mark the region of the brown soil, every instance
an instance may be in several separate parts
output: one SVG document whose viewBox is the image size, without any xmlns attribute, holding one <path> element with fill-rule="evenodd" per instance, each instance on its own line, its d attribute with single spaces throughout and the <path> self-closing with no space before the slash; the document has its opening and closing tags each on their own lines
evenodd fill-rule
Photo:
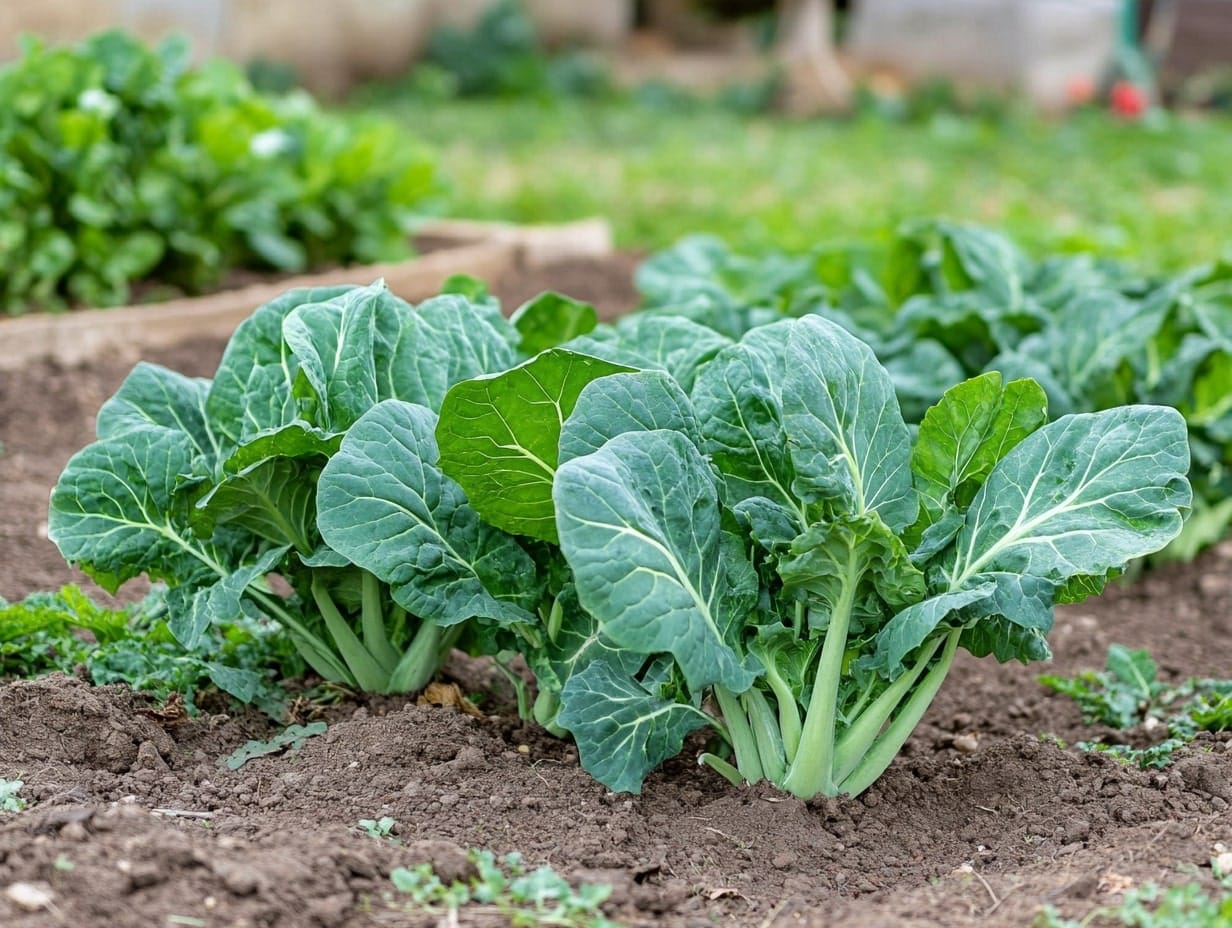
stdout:
<svg viewBox="0 0 1232 928">
<path fill-rule="evenodd" d="M 737 789 L 683 756 L 650 779 L 642 796 L 612 795 L 579 769 L 573 747 L 506 717 L 481 718 L 391 699 L 347 701 L 327 711 L 328 731 L 291 753 L 256 759 L 231 772 L 220 761 L 250 738 L 267 737 L 276 729 L 260 716 L 243 712 L 169 722 L 128 690 L 59 677 L 0 685 L 0 779 L 23 779 L 28 811 L 0 816 L 0 925 L 22 928 L 49 926 L 432 926 L 438 917 L 410 911 L 391 894 L 390 869 L 430 860 L 444 877 L 466 873 L 465 848 L 520 851 L 532 865 L 549 864 L 574 881 L 612 884 L 608 915 L 627 925 L 902 926 L 1027 926 L 1044 903 L 1074 918 L 1113 902 L 1125 885 L 1212 878 L 1207 862 L 1217 842 L 1232 846 L 1232 739 L 1207 736 L 1165 771 L 1142 771 L 1056 745 L 1089 737 L 1073 704 L 1038 685 L 1036 669 L 964 658 L 957 662 L 938 700 L 891 770 L 860 799 L 800 802 L 763 787 Z M 43 536 L 47 494 L 69 454 L 90 439 L 93 415 L 127 370 L 127 363 L 107 361 L 68 371 L 44 363 L 0 379 L 0 595 L 12 598 L 77 579 Z M 1169 567 L 1058 614 L 1052 672 L 1099 668 L 1110 642 L 1151 649 L 1167 678 L 1232 675 L 1232 544 L 1226 543 L 1189 566 Z M 539 278 L 500 281 L 496 289 L 511 306 L 545 286 L 590 299 L 610 313 L 632 305 L 628 258 L 558 267 Z M 222 345 L 190 343 L 151 358 L 189 374 L 211 374 Z M 5 894 L 17 882 L 37 884 L 51 893 L 50 906 L 28 912 Z M 397 841 L 371 839 L 356 828 L 359 818 L 395 819 Z M 458 924 L 500 924 L 464 909 Z"/>
</svg>

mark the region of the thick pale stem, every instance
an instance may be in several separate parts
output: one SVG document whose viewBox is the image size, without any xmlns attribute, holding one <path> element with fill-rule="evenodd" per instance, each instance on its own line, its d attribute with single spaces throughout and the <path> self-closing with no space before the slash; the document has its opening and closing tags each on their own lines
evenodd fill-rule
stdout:
<svg viewBox="0 0 1232 928">
<path fill-rule="evenodd" d="M 790 687 L 774 667 L 769 665 L 765 670 L 765 679 L 774 694 L 777 705 L 780 731 L 786 760 L 789 764 L 795 759 L 801 738 L 802 726 L 800 715 L 795 696 Z"/>
<path fill-rule="evenodd" d="M 351 686 L 357 686 L 356 681 L 346 665 L 326 643 L 295 618 L 280 605 L 272 594 L 250 587 L 246 593 L 267 613 L 287 629 L 297 650 L 311 668 L 325 679 Z"/>
<path fill-rule="evenodd" d="M 854 714 L 854 719 L 838 741 L 835 752 L 834 775 L 836 781 L 841 782 L 856 768 L 890 717 L 921 676 L 941 644 L 941 638 L 936 638 L 920 652 L 913 667 L 895 680 L 866 708 Z"/>
<path fill-rule="evenodd" d="M 756 741 L 743 708 L 738 697 L 722 686 L 714 686 L 714 692 L 724 719 L 735 756 L 737 766 L 744 779 L 750 783 L 757 782 L 764 778 L 763 768 Z"/>
<path fill-rule="evenodd" d="M 837 700 L 843 660 L 856 589 L 863 571 L 853 554 L 849 560 L 840 595 L 832 610 L 826 633 L 812 697 L 806 713 L 800 744 L 796 757 L 782 783 L 784 789 L 802 798 L 810 798 L 820 793 L 832 794 L 835 788 L 833 773 Z"/>
<path fill-rule="evenodd" d="M 395 693 L 408 693 L 420 691 L 431 681 L 440 666 L 442 641 L 448 631 L 426 620 L 420 626 L 410 644 L 397 663 L 390 677 L 389 691 Z"/>
<path fill-rule="evenodd" d="M 754 688 L 742 695 L 741 700 L 745 707 L 757 747 L 763 772 L 765 778 L 777 784 L 782 780 L 786 767 L 786 761 L 784 745 L 775 714 L 761 691 Z"/>
<path fill-rule="evenodd" d="M 380 579 L 368 571 L 361 571 L 361 625 L 364 645 L 373 658 L 391 673 L 399 664 L 400 658 L 390 641 L 385 624 L 384 605 Z"/>
<path fill-rule="evenodd" d="M 953 661 L 962 629 L 954 629 L 947 636 L 942 654 L 901 708 L 889 725 L 849 776 L 841 783 L 837 792 L 858 795 L 879 778 L 897 755 L 936 695 Z"/>
<path fill-rule="evenodd" d="M 367 650 L 336 606 L 324 582 L 317 578 L 311 584 L 312 595 L 338 650 L 358 684 L 365 691 L 383 693 L 388 691 L 389 673 Z"/>
</svg>

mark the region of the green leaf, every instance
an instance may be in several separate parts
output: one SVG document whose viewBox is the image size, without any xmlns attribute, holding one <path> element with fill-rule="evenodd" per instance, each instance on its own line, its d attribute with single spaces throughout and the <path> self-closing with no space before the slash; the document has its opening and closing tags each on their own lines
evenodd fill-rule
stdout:
<svg viewBox="0 0 1232 928">
<path fill-rule="evenodd" d="M 391 383 L 389 396 L 428 407 L 435 411 L 440 410 L 446 394 L 454 385 L 479 375 L 507 370 L 516 361 L 513 346 L 506 334 L 506 323 L 459 296 L 446 294 L 420 304 L 399 334 L 389 369 Z"/>
<path fill-rule="evenodd" d="M 613 791 L 638 794 L 648 773 L 665 760 L 679 753 L 687 734 L 711 722 L 706 715 L 691 705 L 670 700 L 649 692 L 635 679 L 612 668 L 607 662 L 599 660 L 591 663 L 566 683 L 559 723 L 573 734 L 578 746 L 580 762 L 589 773 Z"/>
<path fill-rule="evenodd" d="M 302 305 L 290 312 L 283 321 L 282 333 L 285 344 L 295 353 L 300 374 L 309 383 L 317 401 L 311 417 L 315 425 L 331 431 L 343 432 L 378 401 L 392 396 L 387 370 L 392 363 L 393 346 L 412 312 L 410 306 L 391 294 L 382 281 L 367 287 L 355 288 L 327 302 Z"/>
<path fill-rule="evenodd" d="M 835 324 L 814 316 L 789 322 L 782 389 L 785 428 L 790 438 L 791 457 L 796 474 L 792 490 L 805 501 L 826 501 L 838 511 L 860 515 L 875 510 L 887 527 L 896 533 L 916 521 L 918 501 L 910 478 L 910 434 L 901 416 L 891 380 L 868 346 Z"/>
<path fill-rule="evenodd" d="M 236 329 L 225 350 L 206 401 L 205 415 L 232 450 L 250 436 L 290 424 L 298 415 L 293 388 L 299 363 L 282 338 L 283 321 L 296 307 L 328 301 L 355 288 L 349 285 L 290 290 L 259 308 Z"/>
<path fill-rule="evenodd" d="M 286 457 L 270 457 L 233 474 L 229 474 L 213 485 L 196 504 L 190 516 L 191 523 L 201 537 L 211 537 L 218 525 L 236 526 L 275 544 L 291 546 L 306 554 L 313 550 L 316 531 L 315 497 L 316 477 L 321 465 L 320 461 L 310 463 Z"/>
<path fill-rule="evenodd" d="M 925 642 L 946 619 L 964 607 L 990 599 L 995 591 L 995 583 L 985 582 L 964 590 L 943 593 L 912 604 L 896 614 L 878 634 L 874 666 L 888 679 L 892 680 L 900 675 L 904 658 Z"/>
<path fill-rule="evenodd" d="M 786 343 L 798 323 L 785 321 L 755 329 L 735 345 L 725 349 L 699 371 L 691 396 L 701 427 L 705 451 L 720 472 L 724 500 L 730 507 L 753 497 L 762 497 L 793 513 L 800 531 L 808 521 L 792 489 L 795 476 L 783 420 L 783 388 L 786 377 Z"/>
<path fill-rule="evenodd" d="M 452 388 L 442 404 L 438 435 L 441 469 L 462 487 L 475 510 L 491 525 L 509 532 L 552 542 L 557 541 L 552 489 L 562 428 L 585 385 L 609 374 L 626 372 L 630 369 L 556 347 L 504 373 L 465 381 Z"/>
<path fill-rule="evenodd" d="M 97 433 L 100 440 L 117 437 L 132 431 L 153 426 L 180 432 L 189 437 L 197 451 L 211 461 L 216 454 L 216 441 L 205 416 L 204 406 L 210 385 L 208 380 L 189 378 L 156 365 L 141 361 L 131 371 L 115 394 L 102 405 L 97 418 Z"/>
<path fill-rule="evenodd" d="M 926 592 L 924 574 L 911 564 L 902 542 L 881 520 L 874 511 L 862 516 L 847 516 L 833 521 L 814 523 L 791 543 L 790 552 L 779 564 L 778 573 L 787 589 L 799 589 L 810 593 L 810 603 L 823 603 L 830 609 L 835 609 L 850 576 L 865 576 L 884 601 L 900 605 L 919 600 Z M 823 625 L 828 621 L 828 611 L 810 608 L 811 621 Z"/>
<path fill-rule="evenodd" d="M 468 503 L 461 488 L 437 469 L 436 415 L 424 407 L 389 399 L 370 410 L 350 429 L 339 450 L 322 471 L 318 484 L 318 527 L 330 548 L 389 584 L 395 600 L 414 615 L 448 626 L 477 617 L 505 623 L 535 621 L 531 610 L 537 602 L 539 592 L 534 563 L 513 539 L 482 521 Z"/>
<path fill-rule="evenodd" d="M 521 336 L 520 348 L 526 355 L 534 355 L 592 331 L 598 323 L 597 313 L 591 304 L 572 299 L 555 292 L 545 292 L 524 304 L 515 311 L 510 320 Z"/>
<path fill-rule="evenodd" d="M 1034 432 L 997 463 L 970 506 L 964 525 L 955 539 L 956 555 L 949 573 L 951 590 L 962 589 L 969 579 L 982 572 L 1002 571 L 1060 582 L 1079 575 L 1103 576 L 1131 560 L 1159 549 L 1178 534 L 1192 495 L 1185 477 L 1190 461 L 1185 421 L 1175 410 L 1162 407 L 1136 406 L 1062 418 Z"/>
<path fill-rule="evenodd" d="M 184 586 L 173 588 L 168 595 L 169 620 L 168 625 L 173 635 L 188 649 L 196 648 L 206 630 L 214 623 L 224 624 L 233 623 L 244 615 L 243 597 L 250 585 L 258 582 L 277 567 L 289 550 L 289 546 L 267 549 L 254 560 L 221 578 L 209 586 L 199 587 Z"/>
<path fill-rule="evenodd" d="M 258 757 L 279 753 L 288 749 L 297 750 L 302 748 L 307 739 L 324 733 L 327 728 L 326 722 L 312 722 L 302 725 L 292 725 L 273 737 L 265 741 L 250 740 L 226 758 L 225 763 L 228 769 L 237 770 L 249 761 Z"/>
<path fill-rule="evenodd" d="M 734 692 L 745 691 L 756 674 L 736 650 L 741 627 L 757 599 L 756 576 L 738 541 L 724 535 L 715 484 L 705 460 L 689 440 L 679 432 L 655 431 L 618 435 L 594 453 L 561 464 L 554 492 L 561 547 L 574 572 L 579 601 L 600 620 L 604 634 L 620 646 L 646 655 L 669 651 L 678 661 L 692 689 L 718 682 Z"/>
<path fill-rule="evenodd" d="M 559 460 L 563 462 L 596 451 L 609 439 L 629 431 L 674 430 L 684 434 L 700 447 L 702 442 L 698 421 L 689 399 L 676 381 L 664 371 L 647 370 L 600 377 L 586 385 L 579 395 L 573 410 L 562 426 L 559 442 Z"/>
<path fill-rule="evenodd" d="M 1000 373 L 989 372 L 952 387 L 924 417 L 911 457 L 912 474 L 921 499 L 920 520 L 912 531 L 915 535 L 935 523 L 949 510 L 966 508 L 997 462 L 1028 435 L 1045 423 L 1047 398 L 1038 384 L 1029 380 L 1016 380 L 1003 387 Z"/>
<path fill-rule="evenodd" d="M 148 572 L 151 578 L 178 582 L 213 571 L 218 577 L 229 573 L 211 546 L 197 541 L 186 531 L 184 506 L 175 498 L 181 475 L 189 471 L 197 450 L 188 434 L 153 426 L 90 444 L 71 458 L 51 495 L 48 535 L 68 561 L 78 565 L 111 593 L 129 578 Z"/>
<path fill-rule="evenodd" d="M 679 316 L 636 313 L 627 316 L 618 321 L 612 331 L 617 348 L 634 353 L 647 362 L 644 366 L 658 368 L 668 371 L 686 393 L 691 390 L 697 373 L 721 350 L 731 344 L 731 340 L 709 328 Z"/>
</svg>

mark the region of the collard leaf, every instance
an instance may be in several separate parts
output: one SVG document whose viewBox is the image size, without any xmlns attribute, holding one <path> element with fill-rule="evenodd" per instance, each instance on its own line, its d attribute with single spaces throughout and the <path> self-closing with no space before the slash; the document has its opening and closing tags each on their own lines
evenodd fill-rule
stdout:
<svg viewBox="0 0 1232 928">
<path fill-rule="evenodd" d="M 835 521 L 815 523 L 793 541 L 789 553 L 779 564 L 778 572 L 787 588 L 806 591 L 810 597 L 810 622 L 822 629 L 828 622 L 828 609 L 816 608 L 819 603 L 833 610 L 843 597 L 854 598 L 856 591 L 848 589 L 852 579 L 866 576 L 881 598 L 891 604 L 903 604 L 919 600 L 926 593 L 924 575 L 912 564 L 900 539 L 884 525 L 875 512 L 862 516 L 849 516 Z"/>
<path fill-rule="evenodd" d="M 1136 406 L 1062 418 L 1032 433 L 997 464 L 969 507 L 965 524 L 955 540 L 956 556 L 950 572 L 950 589 L 960 589 L 977 573 L 997 571 L 1034 576 L 1058 584 L 1076 575 L 1099 576 L 1162 547 L 1180 531 L 1183 513 L 1190 505 L 1191 491 L 1185 476 L 1190 462 L 1185 422 L 1177 411 L 1164 407 Z"/>
<path fill-rule="evenodd" d="M 963 628 L 958 644 L 976 657 L 992 656 L 1001 663 L 1017 660 L 1025 664 L 1050 659 L 1053 655 L 1041 630 L 1016 624 L 1001 616 L 994 616 Z"/>
<path fill-rule="evenodd" d="M 609 439 L 629 431 L 672 430 L 685 434 L 700 447 L 702 441 L 697 419 L 690 401 L 676 381 L 664 371 L 647 370 L 601 377 L 588 383 L 579 394 L 573 410 L 562 426 L 559 442 L 559 460 L 563 462 L 597 450 Z"/>
<path fill-rule="evenodd" d="M 875 510 L 887 527 L 896 532 L 915 522 L 919 506 L 910 473 L 910 433 L 901 416 L 891 380 L 868 346 L 835 324 L 814 316 L 789 322 L 782 389 L 784 421 L 796 475 L 792 490 L 805 501 L 826 501 L 839 512 L 861 515 Z"/>
<path fill-rule="evenodd" d="M 229 573 L 212 546 L 196 541 L 187 530 L 185 505 L 175 499 L 181 476 L 191 468 L 197 449 L 188 433 L 151 426 L 90 444 L 71 458 L 51 495 L 48 535 L 68 561 L 79 566 L 113 594 L 125 581 L 142 573 L 177 584 L 212 571 L 217 575 Z"/>
<path fill-rule="evenodd" d="M 196 648 L 205 632 L 213 623 L 226 624 L 240 619 L 244 613 L 243 596 L 249 586 L 274 570 L 289 550 L 288 545 L 265 550 L 259 557 L 207 586 L 195 589 L 180 587 L 171 590 L 167 599 L 169 611 L 168 625 L 175 638 L 188 649 Z"/>
<path fill-rule="evenodd" d="M 378 401 L 392 396 L 389 369 L 392 363 L 393 344 L 408 324 L 412 311 L 410 306 L 390 293 L 382 281 L 367 287 L 355 288 L 327 302 L 302 305 L 289 313 L 283 323 L 283 338 L 297 358 L 299 376 L 306 380 L 315 398 L 309 417 L 313 424 L 330 432 L 343 432 Z"/>
<path fill-rule="evenodd" d="M 455 384 L 480 375 L 506 370 L 516 362 L 514 348 L 504 329 L 506 323 L 460 296 L 448 295 L 434 298 L 418 305 L 408 324 L 399 333 L 390 368 L 390 396 L 440 411 L 446 394 Z"/>
<path fill-rule="evenodd" d="M 990 599 L 995 594 L 995 584 L 989 581 L 958 591 L 946 592 L 912 604 L 898 612 L 877 635 L 873 666 L 889 679 L 893 679 L 900 674 L 904 658 L 926 641 L 943 622 L 964 607 Z"/>
<path fill-rule="evenodd" d="M 181 432 L 191 438 L 197 452 L 212 461 L 217 452 L 216 441 L 205 416 L 204 406 L 210 386 L 209 380 L 189 378 L 154 364 L 139 362 L 125 379 L 116 394 L 104 403 L 98 414 L 96 430 L 100 439 L 116 437 L 132 431 L 152 426 Z"/>
<path fill-rule="evenodd" d="M 639 793 L 646 775 L 665 760 L 680 753 L 687 734 L 711 722 L 706 715 L 691 705 L 663 698 L 650 692 L 631 676 L 621 673 L 603 661 L 595 661 L 567 681 L 563 694 L 563 706 L 557 721 L 573 734 L 578 747 L 580 763 L 591 775 L 615 792 Z"/>
<path fill-rule="evenodd" d="M 342 439 L 342 434 L 317 428 L 304 421 L 295 421 L 285 426 L 250 436 L 223 462 L 221 469 L 223 474 L 237 474 L 273 457 L 304 459 L 319 458 L 323 461 L 336 451 Z"/>
<path fill-rule="evenodd" d="M 302 305 L 326 302 L 355 288 L 349 285 L 290 290 L 259 308 L 237 328 L 226 348 L 206 399 L 206 417 L 220 435 L 228 452 L 248 436 L 288 424 L 298 416 L 292 388 L 298 369 L 298 363 L 282 338 L 283 321 L 290 312 Z"/>
<path fill-rule="evenodd" d="M 521 336 L 520 348 L 524 354 L 534 355 L 550 348 L 557 347 L 579 336 L 585 335 L 594 329 L 598 321 L 597 313 L 592 305 L 550 291 L 542 294 L 519 307 L 513 314 L 510 321 Z"/>
<path fill-rule="evenodd" d="M 210 537 L 219 523 L 240 527 L 256 536 L 278 545 L 292 546 L 304 554 L 310 554 L 316 546 L 316 479 L 324 460 L 307 462 L 287 457 L 272 457 L 221 479 L 197 502 L 189 518 L 200 537 Z"/>
<path fill-rule="evenodd" d="M 616 343 L 620 348 L 628 350 L 647 360 L 650 366 L 668 371 L 686 393 L 691 390 L 698 372 L 722 349 L 732 344 L 731 340 L 710 328 L 678 316 L 637 313 L 622 318 L 615 326 Z"/>
<path fill-rule="evenodd" d="M 564 610 L 564 617 L 556 636 L 545 643 L 544 647 L 531 656 L 538 658 L 533 667 L 538 687 L 553 689 L 559 693 L 567 681 L 595 661 L 602 661 L 619 674 L 631 676 L 640 669 L 645 659 L 640 653 L 621 649 L 603 635 L 600 623 L 590 614 L 580 607 L 575 591 L 570 585 L 556 598 Z"/>
<path fill-rule="evenodd" d="M 554 493 L 561 546 L 574 573 L 579 600 L 600 621 L 604 634 L 620 646 L 643 654 L 671 652 L 681 666 L 692 690 L 717 682 L 737 693 L 752 684 L 755 673 L 735 650 L 742 624 L 757 600 L 757 578 L 739 543 L 724 537 L 715 484 L 707 464 L 690 441 L 678 432 L 654 431 L 618 435 L 594 453 L 563 463 L 557 473 Z"/>
<path fill-rule="evenodd" d="M 921 500 L 920 519 L 912 533 L 921 532 L 939 520 L 949 509 L 965 509 L 996 463 L 1016 445 L 1047 420 L 1047 399 L 1042 389 L 1031 380 L 1013 381 L 1003 387 L 1000 373 L 990 372 L 961 383 L 946 391 L 939 403 L 926 413 L 911 455 L 912 474 Z"/>
<path fill-rule="evenodd" d="M 764 498 L 793 514 L 800 531 L 807 523 L 807 517 L 792 490 L 795 472 L 788 448 L 787 434 L 783 421 L 783 394 L 786 342 L 799 322 L 785 321 L 753 330 L 736 345 L 723 350 L 700 371 L 691 396 L 702 431 L 705 450 L 722 476 L 723 499 L 730 507 L 752 498 Z"/>
<path fill-rule="evenodd" d="M 322 471 L 318 484 L 318 525 L 327 546 L 390 585 L 393 598 L 412 614 L 447 626 L 477 617 L 501 623 L 536 621 L 531 611 L 539 595 L 534 563 L 513 539 L 482 521 L 468 504 L 462 489 L 439 470 L 435 436 L 436 415 L 424 407 L 390 399 L 369 410 L 349 431 L 340 448 Z"/>
<path fill-rule="evenodd" d="M 563 422 L 569 417 L 584 387 L 598 378 L 630 369 L 563 349 L 549 349 L 526 363 L 498 375 L 471 379 L 455 386 L 443 401 L 437 433 L 441 469 L 463 488 L 471 504 L 486 522 L 509 532 L 552 542 L 557 541 L 552 489 Z"/>
</svg>

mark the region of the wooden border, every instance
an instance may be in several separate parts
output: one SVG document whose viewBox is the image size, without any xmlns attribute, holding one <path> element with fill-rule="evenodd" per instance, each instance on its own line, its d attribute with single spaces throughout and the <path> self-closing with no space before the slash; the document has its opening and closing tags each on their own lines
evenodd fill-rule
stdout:
<svg viewBox="0 0 1232 928">
<path fill-rule="evenodd" d="M 55 313 L 39 313 L 0 320 L 0 371 L 17 369 L 36 359 L 51 358 L 67 366 L 107 353 L 133 355 L 143 349 L 169 346 L 193 337 L 226 337 L 257 307 L 289 289 L 345 283 L 366 284 L 382 277 L 396 294 L 414 302 L 435 294 L 447 277 L 460 272 L 491 280 L 513 269 L 580 257 L 599 257 L 612 253 L 611 233 L 602 219 L 554 226 L 519 226 L 496 223 L 441 221 L 425 224 L 419 234 L 452 245 L 400 263 L 357 266 L 256 284 L 203 296 L 150 304 Z"/>
</svg>

